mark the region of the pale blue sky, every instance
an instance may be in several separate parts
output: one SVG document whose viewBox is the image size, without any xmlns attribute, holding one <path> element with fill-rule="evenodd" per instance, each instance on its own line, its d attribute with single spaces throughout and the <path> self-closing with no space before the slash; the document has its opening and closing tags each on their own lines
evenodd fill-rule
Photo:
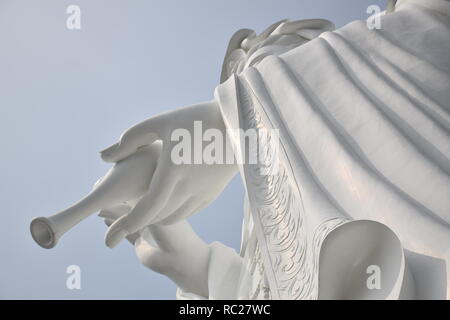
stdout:
<svg viewBox="0 0 450 320">
<path fill-rule="evenodd" d="M 41 249 L 29 235 L 29 223 L 33 217 L 52 214 L 80 199 L 110 166 L 99 159 L 98 151 L 116 141 L 124 129 L 162 111 L 211 99 L 219 78 L 222 61 L 229 38 L 238 28 L 251 28 L 259 32 L 272 23 L 281 19 L 328 18 L 339 27 L 354 20 L 367 18 L 366 8 L 371 4 L 386 5 L 386 0 L 268 0 L 260 1 L 238 0 L 157 0 L 38 0 L 0 0 L 0 148 L 1 152 L 0 191 L 2 201 L 0 247 L 0 299 L 170 299 L 175 297 L 175 286 L 170 281 L 140 265 L 131 246 L 126 242 L 111 250 L 104 245 L 105 227 L 102 220 L 95 216 L 90 217 L 63 237 L 57 247 L 51 250 Z M 244 190 L 238 176 L 215 203 L 190 219 L 196 230 L 207 243 L 217 240 L 235 248 L 239 248 Z M 80 265 L 82 272 L 82 290 L 66 290 L 66 267 L 72 264 Z M 70 31 L 66 28 L 66 9 L 71 3 L 81 6 L 82 30 Z"/>
</svg>

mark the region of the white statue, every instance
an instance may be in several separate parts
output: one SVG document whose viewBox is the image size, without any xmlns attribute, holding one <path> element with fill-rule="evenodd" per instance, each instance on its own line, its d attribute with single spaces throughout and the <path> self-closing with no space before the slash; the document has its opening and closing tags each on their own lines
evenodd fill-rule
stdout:
<svg viewBox="0 0 450 320">
<path fill-rule="evenodd" d="M 106 246 L 113 247 L 125 237 L 134 245 L 139 259 L 146 266 L 169 277 L 178 285 L 177 298 L 184 299 L 379 299 L 450 298 L 450 2 L 443 0 L 401 0 L 380 16 L 381 29 L 369 29 L 365 22 L 357 21 L 336 30 L 328 20 L 279 21 L 259 35 L 248 29 L 238 31 L 231 39 L 224 61 L 220 84 L 216 89 L 214 100 L 175 110 L 148 119 L 127 130 L 117 143 L 101 152 L 102 159 L 115 165 L 97 182 L 91 194 L 73 206 L 51 217 L 34 219 L 30 230 L 37 243 L 46 248 L 54 247 L 61 235 L 90 214 L 99 211 L 109 228 L 106 234 Z M 244 158 L 252 151 L 240 136 L 229 134 L 229 130 L 277 131 L 277 149 L 269 136 L 258 150 L 267 157 L 265 162 L 176 164 L 173 160 L 173 152 L 179 142 L 173 139 L 173 130 L 195 133 L 195 122 L 201 122 L 203 129 L 212 129 L 228 137 L 232 150 L 223 147 L 236 158 Z M 205 244 L 184 220 L 213 202 L 237 172 L 241 173 L 246 189 L 242 243 L 240 254 L 219 243 Z"/>
</svg>

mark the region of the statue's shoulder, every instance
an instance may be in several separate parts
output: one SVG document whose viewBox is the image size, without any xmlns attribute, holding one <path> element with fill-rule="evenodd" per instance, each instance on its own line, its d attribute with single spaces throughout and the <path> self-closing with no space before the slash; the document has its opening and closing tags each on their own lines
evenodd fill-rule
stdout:
<svg viewBox="0 0 450 320">
<path fill-rule="evenodd" d="M 247 68 L 253 66 L 262 61 L 264 57 L 273 54 L 280 54 L 317 37 L 322 33 L 326 31 L 335 30 L 334 23 L 324 19 L 305 19 L 292 21 L 288 20 L 281 20 L 271 25 L 258 35 L 252 29 L 241 29 L 234 33 L 229 42 L 222 66 L 220 81 L 222 83 L 229 79 L 232 74 L 239 74 Z"/>
</svg>

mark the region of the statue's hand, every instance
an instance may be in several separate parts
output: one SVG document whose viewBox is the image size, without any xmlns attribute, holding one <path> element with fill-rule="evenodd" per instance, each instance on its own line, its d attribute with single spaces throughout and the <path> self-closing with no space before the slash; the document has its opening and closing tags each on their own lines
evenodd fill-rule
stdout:
<svg viewBox="0 0 450 320">
<path fill-rule="evenodd" d="M 163 145 L 149 188 L 129 214 L 124 215 L 115 221 L 108 230 L 105 241 L 107 246 L 113 247 L 125 237 L 150 224 L 171 224 L 187 217 L 199 211 L 215 200 L 237 171 L 237 165 L 215 164 L 176 164 L 172 158 L 172 148 L 180 142 L 171 141 L 172 132 L 177 129 L 187 130 L 194 137 L 194 121 L 201 121 L 203 131 L 210 129 L 219 129 L 225 138 L 225 128 L 217 102 L 212 101 L 162 114 L 144 121 L 126 131 L 121 137 L 119 142 L 101 152 L 102 158 L 108 162 L 117 162 L 134 153 L 139 147 L 150 144 L 157 140 L 161 140 Z M 192 146 L 192 156 L 196 152 Z"/>
<path fill-rule="evenodd" d="M 208 271 L 210 251 L 210 247 L 202 240 L 198 236 L 186 220 L 184 220 L 168 226 L 152 225 L 143 228 L 137 232 L 127 236 L 130 243 L 134 245 L 136 254 L 141 263 L 148 268 L 166 276 L 176 283 L 178 287 L 187 292 L 194 293 L 204 297 L 208 297 Z M 104 219 L 107 226 L 110 226 L 116 220 L 131 210 L 130 206 L 124 205 L 120 205 L 109 209 L 101 211 L 99 215 Z"/>
<path fill-rule="evenodd" d="M 177 286 L 186 292 L 194 293 L 203 297 L 208 297 L 208 267 L 209 263 L 210 249 L 208 245 L 200 239 L 190 226 L 188 222 L 184 220 L 168 226 L 164 226 L 152 225 L 144 229 L 134 243 L 136 254 L 143 265 L 152 270 L 168 277 L 175 282 Z"/>
</svg>

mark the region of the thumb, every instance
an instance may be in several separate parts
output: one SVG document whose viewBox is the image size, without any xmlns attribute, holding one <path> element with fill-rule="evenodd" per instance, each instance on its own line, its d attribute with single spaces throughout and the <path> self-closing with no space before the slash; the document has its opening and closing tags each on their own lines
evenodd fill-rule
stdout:
<svg viewBox="0 0 450 320">
<path fill-rule="evenodd" d="M 138 148 L 143 146 L 152 144 L 158 138 L 157 134 L 153 133 L 141 134 L 143 133 L 134 133 L 130 131 L 125 133 L 120 140 L 120 141 L 105 149 L 100 152 L 102 159 L 107 162 L 117 162 L 124 159 L 137 151 Z"/>
<path fill-rule="evenodd" d="M 139 237 L 135 242 L 135 248 L 136 254 L 140 262 L 148 268 L 154 271 L 159 273 L 163 273 L 167 266 L 165 259 L 166 254 L 158 248 L 154 247 L 142 237 Z"/>
<path fill-rule="evenodd" d="M 120 138 L 118 143 L 116 143 L 100 152 L 102 159 L 107 162 L 117 162 L 136 152 L 139 147 L 151 144 L 160 137 L 164 127 L 166 116 L 159 115 L 143 121 L 125 131 Z"/>
<path fill-rule="evenodd" d="M 119 144 L 120 143 L 116 143 L 111 146 L 101 151 L 100 152 L 101 157 L 104 161 L 109 162 L 111 162 L 110 159 L 114 157 L 115 153 L 115 150 L 118 148 Z"/>
</svg>

